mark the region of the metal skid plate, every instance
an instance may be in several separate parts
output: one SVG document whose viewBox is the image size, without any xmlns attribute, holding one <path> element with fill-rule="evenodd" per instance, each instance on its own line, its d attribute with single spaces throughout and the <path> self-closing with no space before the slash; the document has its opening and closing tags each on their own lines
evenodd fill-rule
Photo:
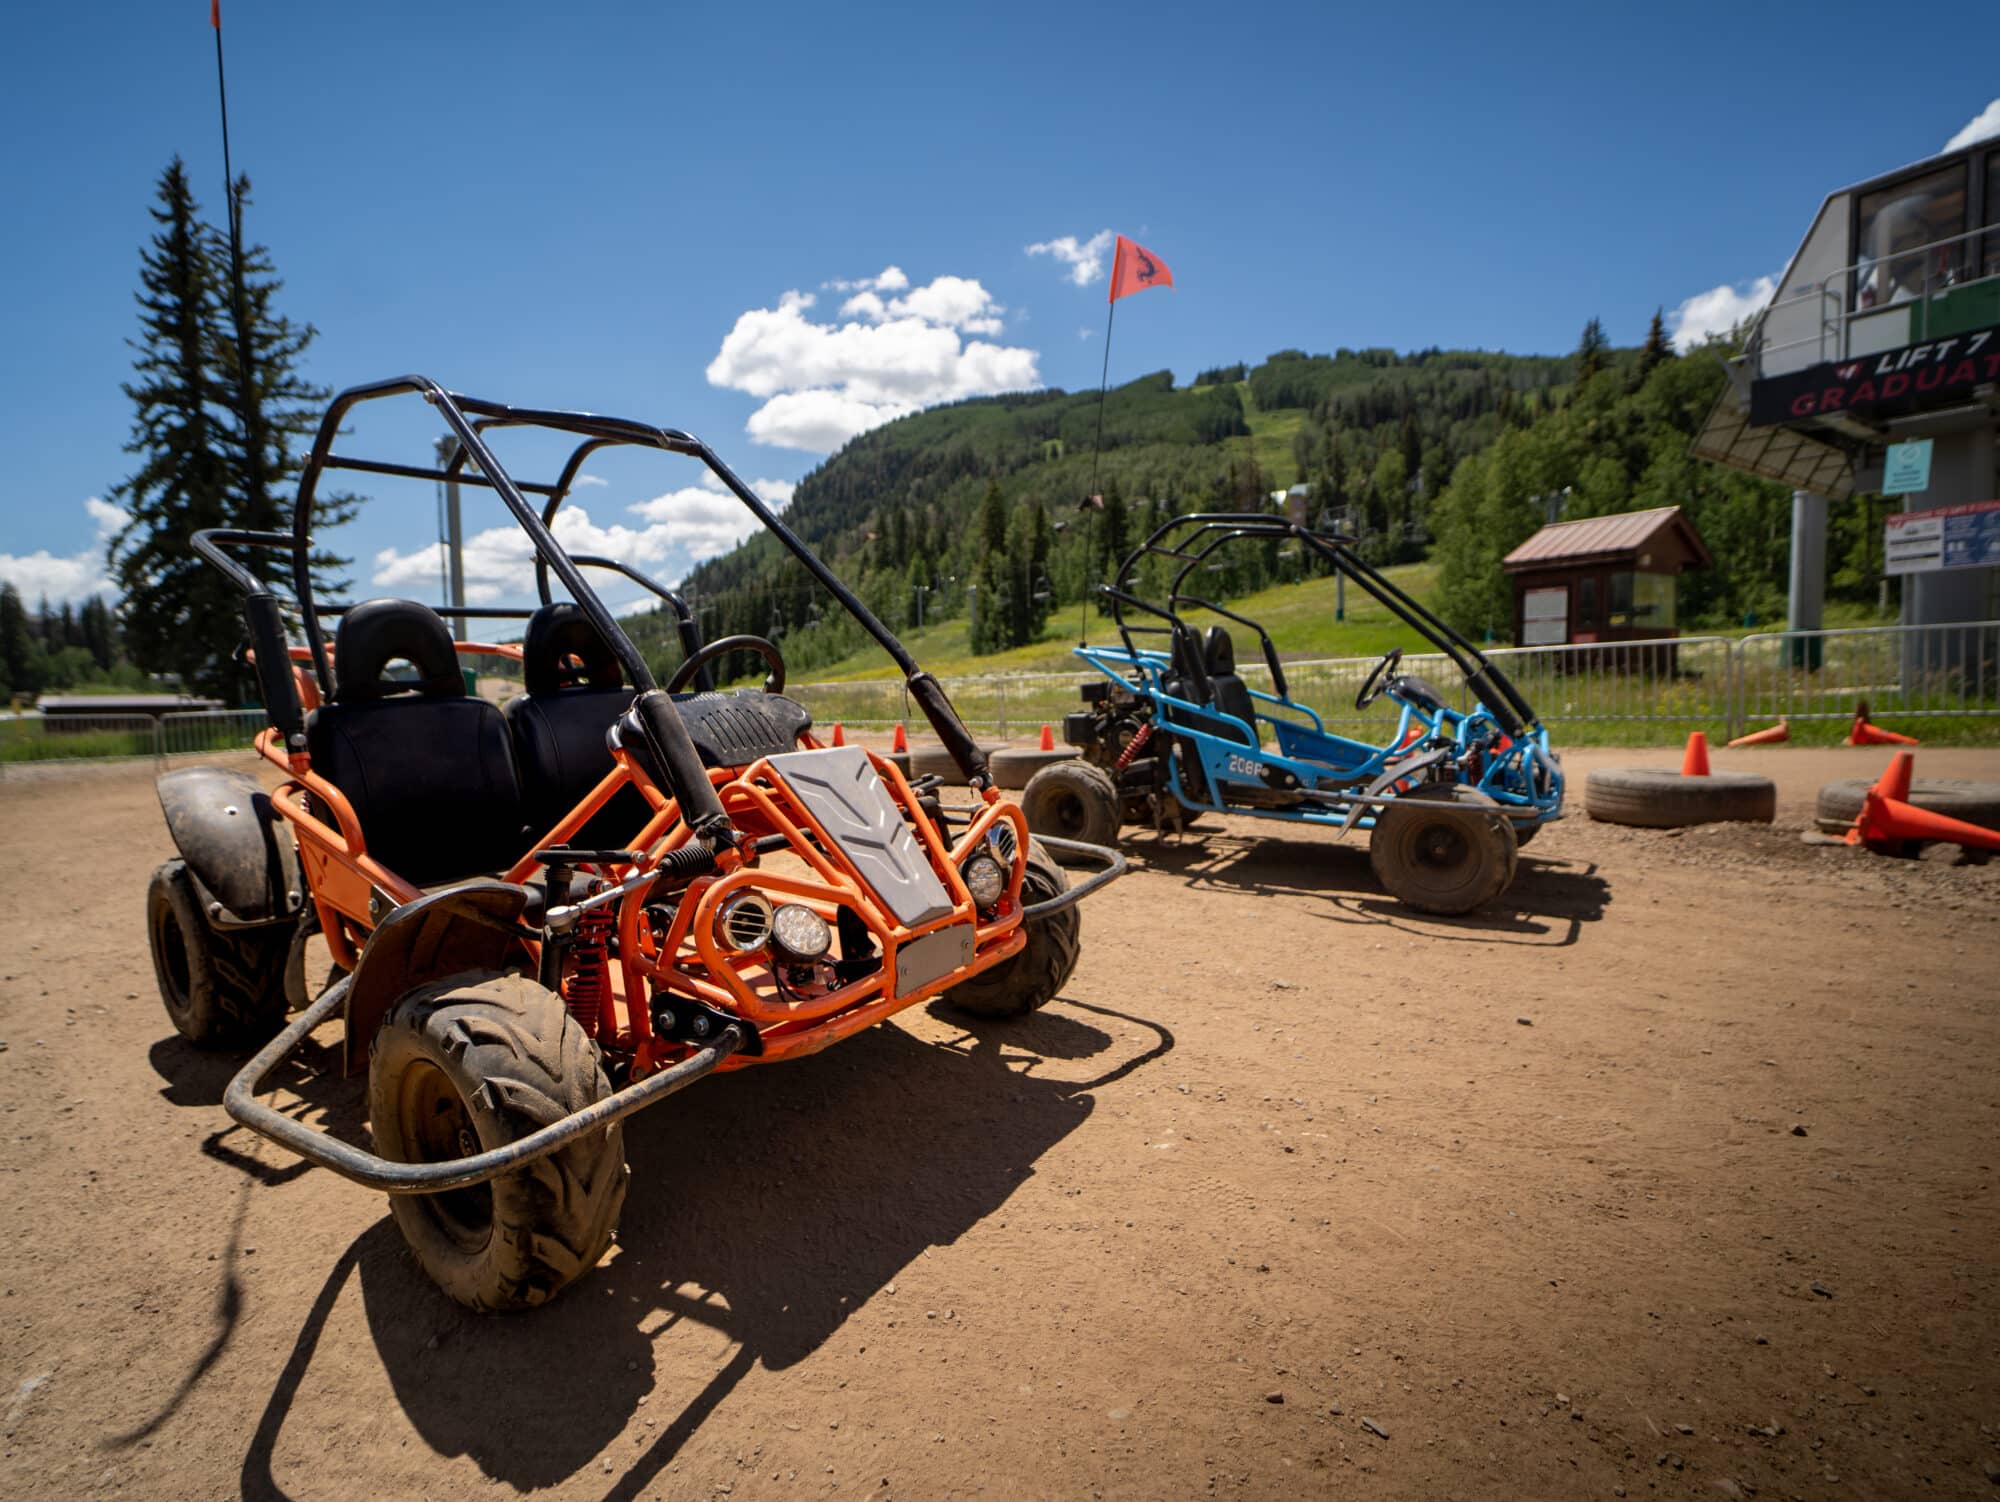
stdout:
<svg viewBox="0 0 2000 1502">
<path fill-rule="evenodd" d="M 974 927 L 969 923 L 960 923 L 924 935 L 899 946 L 895 956 L 897 997 L 906 996 L 971 962 L 975 951 Z"/>
<path fill-rule="evenodd" d="M 818 822 L 878 898 L 904 927 L 914 927 L 950 912 L 954 904 L 941 879 L 932 868 L 910 826 L 861 747 L 839 747 L 789 753 L 768 758 L 771 768 Z"/>
</svg>

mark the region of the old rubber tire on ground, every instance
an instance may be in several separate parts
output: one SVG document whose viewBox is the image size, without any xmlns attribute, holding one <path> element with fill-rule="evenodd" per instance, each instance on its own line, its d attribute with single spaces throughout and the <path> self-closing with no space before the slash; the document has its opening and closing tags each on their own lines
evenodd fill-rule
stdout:
<svg viewBox="0 0 2000 1502">
<path fill-rule="evenodd" d="M 1041 1008 L 1058 993 L 1073 972 L 1080 948 L 1080 906 L 1074 904 L 1053 914 L 1025 921 L 1026 943 L 1016 955 L 946 992 L 946 1002 L 960 1011 L 982 1018 L 1017 1018 Z M 1021 893 L 1024 906 L 1056 897 L 1069 887 L 1066 874 L 1040 842 L 1030 839 Z"/>
<path fill-rule="evenodd" d="M 1512 826 L 1502 814 L 1476 818 L 1437 811 L 1437 803 L 1496 809 L 1493 799 L 1462 784 L 1428 784 L 1396 798 L 1377 818 L 1370 840 L 1370 862 L 1384 889 L 1407 906 L 1426 912 L 1448 915 L 1468 913 L 1508 889 L 1517 867 L 1517 844 Z"/>
<path fill-rule="evenodd" d="M 1023 790 L 1036 773 L 1048 766 L 1077 758 L 1080 754 L 1075 747 L 1061 747 L 1046 751 L 1034 748 L 1008 748 L 994 752 L 989 759 L 989 767 L 999 788 L 1010 790 Z"/>
<path fill-rule="evenodd" d="M 1045 767 L 1031 778 L 1019 801 L 1032 833 L 1104 846 L 1115 844 L 1121 819 L 1121 801 L 1117 787 L 1110 775 L 1097 765 L 1073 758 Z"/>
<path fill-rule="evenodd" d="M 1671 828 L 1718 822 L 1770 822 L 1775 818 L 1776 787 L 1770 778 L 1748 773 L 1713 772 L 1705 776 L 1685 777 L 1673 770 L 1652 768 L 1592 770 L 1585 783 L 1585 809 L 1594 820 L 1638 827 Z"/>
<path fill-rule="evenodd" d="M 369 1079 L 370 1121 L 378 1154 L 397 1162 L 440 1162 L 506 1145 L 602 1099 L 611 1092 L 594 1045 L 554 994 L 523 976 L 462 976 L 413 990 L 394 1005 L 373 1040 Z M 540 1305 L 596 1264 L 612 1241 L 628 1183 L 620 1126 L 615 1123 L 487 1183 L 437 1194 L 391 1196 L 391 1211 L 419 1264 L 448 1295 L 477 1311 L 506 1311 Z"/>
<path fill-rule="evenodd" d="M 280 1029 L 287 1011 L 284 972 L 291 934 L 290 923 L 235 931 L 212 927 L 184 862 L 174 858 L 154 871 L 147 894 L 147 924 L 151 952 L 163 1004 L 176 1029 L 190 1042 L 201 1047 L 247 1046 L 263 1042 Z"/>
<path fill-rule="evenodd" d="M 909 750 L 910 770 L 906 774 L 911 780 L 932 775 L 939 776 L 945 785 L 960 786 L 965 785 L 965 775 L 947 750 L 940 744 L 919 744 Z M 1001 743 L 981 748 L 989 759 L 1005 748 Z"/>
<path fill-rule="evenodd" d="M 1912 780 L 1910 796 L 1906 802 L 1942 816 L 2000 831 L 2000 783 L 1962 779 L 1918 778 Z M 1857 817 L 1866 791 L 1873 786 L 1873 779 L 1844 779 L 1824 784 L 1817 797 L 1815 815 L 1817 826 L 1826 833 L 1843 833 Z"/>
</svg>

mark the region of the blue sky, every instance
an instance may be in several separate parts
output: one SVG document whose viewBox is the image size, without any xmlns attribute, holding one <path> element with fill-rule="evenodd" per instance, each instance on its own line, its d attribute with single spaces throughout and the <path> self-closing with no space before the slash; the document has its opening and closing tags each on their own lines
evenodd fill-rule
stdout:
<svg viewBox="0 0 2000 1502">
<path fill-rule="evenodd" d="M 1122 229 L 1170 262 L 1177 289 L 1120 303 L 1112 379 L 1260 357 L 1277 348 L 1470 346 L 1557 353 L 1596 315 L 1619 343 L 1637 342 L 1653 310 L 1780 271 L 1827 190 L 1934 153 L 2000 93 L 2000 13 L 1962 10 L 1948 31 L 1882 47 L 1883 7 L 1607 6 L 733 6 L 690 15 L 659 4 L 282 4 L 224 0 L 234 164 L 256 183 L 248 225 L 286 278 L 282 310 L 320 328 L 307 373 L 334 387 L 413 370 L 497 399 L 610 410 L 695 430 L 778 499 L 847 431 L 918 404 L 1009 385 L 1094 386 L 1103 352 L 1104 284 L 1084 257 L 1027 250 Z M 179 152 L 211 216 L 222 217 L 213 45 L 205 0 L 32 7 L 10 23 L 0 172 L 14 232 L 0 238 L 7 355 L 0 367 L 0 573 L 60 598 L 97 587 L 105 494 L 125 474 L 132 295 L 157 174 Z M 586 537 L 672 577 L 742 528 L 684 466 L 604 466 L 578 497 Z M 356 560 L 356 592 L 434 593 L 434 503 L 421 486 L 380 497 L 336 543 Z M 414 410 L 381 416 L 366 432 L 377 452 L 423 458 L 435 427 Z M 519 551 L 495 534 L 473 575 L 488 599 L 519 588 Z"/>
</svg>

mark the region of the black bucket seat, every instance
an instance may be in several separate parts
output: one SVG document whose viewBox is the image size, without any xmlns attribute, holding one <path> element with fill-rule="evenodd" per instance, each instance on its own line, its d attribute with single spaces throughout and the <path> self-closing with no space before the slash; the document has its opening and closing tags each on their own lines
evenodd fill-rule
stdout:
<svg viewBox="0 0 2000 1502">
<path fill-rule="evenodd" d="M 307 717 L 307 737 L 314 770 L 338 788 L 354 809 L 370 855 L 391 872 L 421 887 L 505 869 L 519 855 L 526 837 L 520 783 L 506 724 L 496 706 L 467 694 L 451 635 L 436 613 L 415 601 L 377 598 L 348 609 L 336 633 L 333 698 Z M 387 669 L 398 660 L 410 664 L 415 676 L 390 676 Z"/>
<path fill-rule="evenodd" d="M 563 601 L 542 606 L 530 619 L 522 642 L 525 692 L 504 707 L 524 788 L 526 814 L 534 837 L 541 838 L 578 805 L 614 766 L 606 738 L 609 729 L 635 698 L 635 689 L 625 683 L 616 655 L 575 603 Z M 627 785 L 565 843 L 577 849 L 618 849 L 637 837 L 651 813 L 638 790 Z"/>
</svg>

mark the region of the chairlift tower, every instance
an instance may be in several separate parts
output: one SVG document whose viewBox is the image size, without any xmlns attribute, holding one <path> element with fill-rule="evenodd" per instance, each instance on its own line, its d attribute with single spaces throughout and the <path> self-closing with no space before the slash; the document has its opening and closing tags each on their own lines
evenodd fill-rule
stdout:
<svg viewBox="0 0 2000 1502">
<path fill-rule="evenodd" d="M 1692 447 L 1698 456 L 1788 485 L 1794 491 L 1789 629 L 1818 630 L 1824 593 L 1827 507 L 1867 494 L 1887 493 L 1895 511 L 1884 530 L 1884 571 L 1902 576 L 1901 624 L 1930 627 L 2000 617 L 2000 235 L 2000 137 L 1994 137 L 1837 191 L 1827 196 L 1739 357 L 1730 362 L 1730 382 Z M 1991 644 L 1970 631 L 1911 633 L 1905 671 L 1956 669 L 1970 657 L 1992 661 Z M 1796 644 L 1796 665 L 1817 665 L 1817 653 Z"/>
</svg>

